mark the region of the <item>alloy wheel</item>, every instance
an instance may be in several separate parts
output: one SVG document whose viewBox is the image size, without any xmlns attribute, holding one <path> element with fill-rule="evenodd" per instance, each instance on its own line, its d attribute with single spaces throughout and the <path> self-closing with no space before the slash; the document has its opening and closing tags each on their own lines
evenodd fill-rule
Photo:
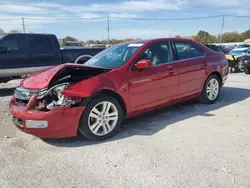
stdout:
<svg viewBox="0 0 250 188">
<path fill-rule="evenodd" d="M 207 96 L 210 101 L 213 101 L 218 97 L 219 93 L 220 86 L 218 80 L 214 78 L 213 78 L 208 82 L 206 90 Z"/>
<path fill-rule="evenodd" d="M 112 103 L 108 101 L 104 101 L 99 103 L 93 107 L 89 114 L 88 121 L 88 125 L 92 133 L 98 136 L 102 136 L 106 135 L 112 131 L 115 127 L 117 123 L 118 119 L 118 111 L 115 105 Z"/>
</svg>

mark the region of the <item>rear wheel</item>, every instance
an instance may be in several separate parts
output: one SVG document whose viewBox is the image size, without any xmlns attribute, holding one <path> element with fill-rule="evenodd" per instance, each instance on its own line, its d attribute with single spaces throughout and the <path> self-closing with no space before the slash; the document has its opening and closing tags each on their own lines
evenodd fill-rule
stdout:
<svg viewBox="0 0 250 188">
<path fill-rule="evenodd" d="M 245 75 L 246 74 L 250 74 L 250 69 L 248 68 L 244 68 Z"/>
<path fill-rule="evenodd" d="M 217 75 L 213 75 L 209 76 L 205 83 L 203 87 L 202 93 L 200 97 L 198 99 L 201 103 L 210 104 L 214 103 L 218 98 L 220 93 L 220 87 L 221 85 L 220 80 Z"/>
<path fill-rule="evenodd" d="M 120 105 L 115 98 L 107 96 L 99 96 L 98 98 L 94 98 L 87 106 L 84 112 L 83 113 L 79 123 L 79 129 L 80 133 L 91 140 L 103 140 L 111 137 L 117 133 L 119 131 L 121 122 L 123 118 L 123 112 Z"/>
<path fill-rule="evenodd" d="M 233 69 L 233 73 L 238 73 L 240 71 L 238 67 L 234 67 Z"/>
</svg>

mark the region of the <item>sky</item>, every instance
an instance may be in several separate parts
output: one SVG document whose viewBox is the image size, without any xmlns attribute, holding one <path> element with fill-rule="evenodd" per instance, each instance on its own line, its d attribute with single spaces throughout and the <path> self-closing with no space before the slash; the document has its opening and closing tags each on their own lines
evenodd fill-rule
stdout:
<svg viewBox="0 0 250 188">
<path fill-rule="evenodd" d="M 12 29 L 18 29 L 22 30 L 22 22 L 21 17 L 24 17 L 24 22 L 26 26 L 26 31 L 34 33 L 54 33 L 58 38 L 62 38 L 66 36 L 71 36 L 81 40 L 85 40 L 96 39 L 100 40 L 107 39 L 107 17 L 110 16 L 110 38 L 120 39 L 129 38 L 142 38 L 142 39 L 174 36 L 178 34 L 182 36 L 190 36 L 194 35 L 200 30 L 205 30 L 212 34 L 216 35 L 221 32 L 222 19 L 222 15 L 245 16 L 249 17 L 236 17 L 225 16 L 224 32 L 235 31 L 242 32 L 250 28 L 250 6 L 249 0 L 152 0 L 59 0 L 0 0 L 0 27 L 6 32 Z M 216 16 L 218 17 L 190 20 L 137 20 L 150 18 L 163 19 L 177 19 L 203 17 L 209 16 Z"/>
</svg>

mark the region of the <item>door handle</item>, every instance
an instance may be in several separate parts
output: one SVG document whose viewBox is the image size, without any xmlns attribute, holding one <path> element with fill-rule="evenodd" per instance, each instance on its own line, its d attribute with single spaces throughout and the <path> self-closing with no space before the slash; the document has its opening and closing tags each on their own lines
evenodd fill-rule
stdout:
<svg viewBox="0 0 250 188">
<path fill-rule="evenodd" d="M 172 66 L 168 66 L 166 67 L 168 70 L 172 70 L 174 68 Z"/>
<path fill-rule="evenodd" d="M 207 67 L 208 65 L 205 61 L 203 65 L 205 67 Z"/>
<path fill-rule="evenodd" d="M 167 66 L 166 69 L 170 72 L 168 73 L 173 74 L 174 73 L 173 68 L 172 66 Z"/>
</svg>

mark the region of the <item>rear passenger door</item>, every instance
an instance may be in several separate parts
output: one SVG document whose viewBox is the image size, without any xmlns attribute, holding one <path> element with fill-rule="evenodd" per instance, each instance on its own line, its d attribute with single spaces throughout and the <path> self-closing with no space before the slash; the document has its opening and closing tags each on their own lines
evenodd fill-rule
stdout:
<svg viewBox="0 0 250 188">
<path fill-rule="evenodd" d="M 180 70 L 179 81 L 179 87 L 178 98 L 181 99 L 181 98 L 190 96 L 199 92 L 200 92 L 203 86 L 204 77 L 206 76 L 206 69 L 205 54 L 201 49 L 191 42 L 185 42 L 187 41 L 181 42 L 176 41 L 174 42 L 173 42 L 175 54 L 175 61 L 177 61 L 179 65 Z"/>
<path fill-rule="evenodd" d="M 55 46 L 54 45 L 52 37 L 49 35 L 28 35 L 29 43 L 31 47 L 31 59 L 32 63 L 36 68 L 38 70 L 49 67 L 50 66 L 61 64 L 61 56 L 62 55 L 58 54 L 59 47 Z"/>
</svg>

